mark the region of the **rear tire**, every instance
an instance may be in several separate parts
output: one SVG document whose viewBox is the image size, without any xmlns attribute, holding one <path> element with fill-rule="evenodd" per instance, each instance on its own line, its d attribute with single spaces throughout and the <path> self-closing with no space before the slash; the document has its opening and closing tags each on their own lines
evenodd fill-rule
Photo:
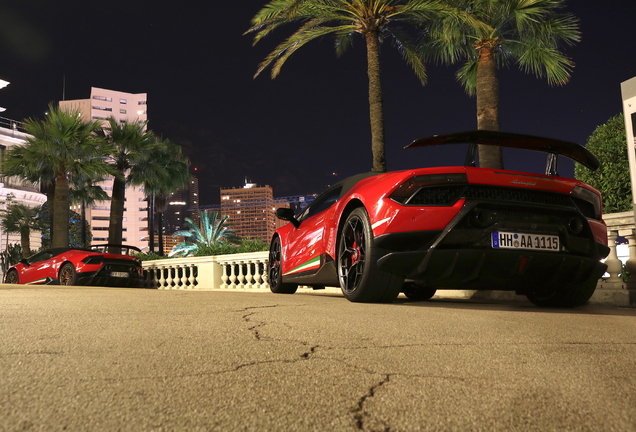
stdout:
<svg viewBox="0 0 636 432">
<path fill-rule="evenodd" d="M 415 301 L 425 301 L 430 299 L 436 294 L 436 289 L 423 286 L 413 282 L 406 282 L 403 287 L 403 292 L 406 297 L 410 300 Z"/>
<path fill-rule="evenodd" d="M 594 279 L 580 284 L 573 284 L 564 288 L 550 288 L 525 294 L 529 301 L 538 306 L 545 307 L 559 307 L 570 308 L 584 305 L 592 296 L 596 288 L 598 280 Z"/>
<path fill-rule="evenodd" d="M 403 277 L 385 272 L 377 267 L 378 251 L 373 245 L 373 234 L 367 212 L 364 208 L 360 207 L 353 210 L 348 216 L 339 234 L 338 253 L 338 275 L 342 292 L 349 301 L 356 302 L 392 302 L 400 292 L 404 281 Z"/>
<path fill-rule="evenodd" d="M 270 246 L 268 266 L 268 272 L 270 289 L 273 293 L 286 294 L 293 294 L 297 291 L 298 285 L 294 284 L 284 283 L 282 281 L 282 250 L 280 237 L 276 236 L 272 241 Z"/>
</svg>

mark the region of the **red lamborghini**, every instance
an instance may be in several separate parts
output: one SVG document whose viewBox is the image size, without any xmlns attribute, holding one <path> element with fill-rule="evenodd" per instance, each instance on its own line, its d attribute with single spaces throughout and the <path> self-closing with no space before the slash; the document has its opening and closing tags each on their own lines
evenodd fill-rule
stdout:
<svg viewBox="0 0 636 432">
<path fill-rule="evenodd" d="M 271 240 L 268 269 L 271 290 L 276 293 L 294 293 L 300 284 L 319 289 L 328 286 L 340 286 L 345 298 L 355 302 L 391 302 L 402 292 L 411 300 L 427 300 L 439 289 L 504 290 L 516 291 L 537 305 L 571 307 L 584 304 L 591 296 L 606 267 L 601 261 L 609 252 L 606 226 L 602 219 L 600 193 L 586 183 L 557 176 L 557 155 L 566 156 L 592 169 L 598 168 L 599 162 L 587 149 L 577 144 L 532 136 L 486 131 L 477 131 L 416 140 L 406 148 L 463 143 L 470 144 L 464 166 L 428 168 L 356 175 L 330 187 L 297 215 L 290 209 L 277 209 L 277 217 L 290 222 L 277 230 Z M 538 174 L 475 167 L 477 144 L 518 148 L 548 153 L 546 174 Z"/>
<path fill-rule="evenodd" d="M 49 284 L 72 285 L 89 285 L 123 287 L 143 287 L 143 271 L 140 259 L 127 254 L 132 250 L 139 252 L 139 249 L 131 246 L 118 246 L 117 253 L 108 253 L 107 249 L 112 251 L 113 246 L 105 245 L 98 245 L 91 249 L 73 248 L 57 248 L 41 251 L 9 268 L 5 276 L 5 283 L 16 284 Z"/>
</svg>

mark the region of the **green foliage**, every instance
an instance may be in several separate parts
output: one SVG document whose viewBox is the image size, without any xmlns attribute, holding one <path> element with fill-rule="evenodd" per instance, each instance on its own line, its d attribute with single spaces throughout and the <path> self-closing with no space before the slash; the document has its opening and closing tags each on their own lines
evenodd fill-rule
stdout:
<svg viewBox="0 0 636 432">
<path fill-rule="evenodd" d="M 206 256 L 264 251 L 269 249 L 269 244 L 261 239 L 240 239 L 235 235 L 234 231 L 225 225 L 229 216 L 221 216 L 216 212 L 203 211 L 201 214 L 201 222 L 199 227 L 190 219 L 186 217 L 186 225 L 187 229 L 175 232 L 173 236 L 177 237 L 182 236 L 186 237 L 186 241 L 180 243 L 174 247 L 169 256 L 173 257 L 180 256 Z"/>
<path fill-rule="evenodd" d="M 206 250 L 208 251 L 221 250 L 225 244 L 237 243 L 239 240 L 232 229 L 225 225 L 228 216 L 221 216 L 216 212 L 202 211 L 200 214 L 200 225 L 195 224 L 190 218 L 185 218 L 186 229 L 173 233 L 173 237 L 185 237 L 185 241 L 174 246 L 169 256 L 186 256 L 196 254 L 198 250 Z M 219 253 L 205 253 L 202 255 L 213 255 Z"/>
<path fill-rule="evenodd" d="M 20 234 L 21 240 L 21 247 L 25 258 L 31 254 L 30 235 L 32 230 L 38 230 L 41 228 L 39 222 L 36 218 L 39 208 L 37 207 L 32 207 L 22 203 L 9 201 L 6 206 L 6 209 L 0 211 L 0 217 L 2 217 L 1 225 L 5 232 L 10 233 L 16 233 Z"/>
<path fill-rule="evenodd" d="M 628 272 L 626 268 L 626 264 L 624 262 L 622 265 L 621 273 L 618 275 L 624 283 L 628 282 L 631 277 L 631 273 Z"/>
<path fill-rule="evenodd" d="M 6 250 L 0 253 L 0 267 L 3 274 L 5 273 L 8 268 L 16 264 L 21 260 L 23 256 L 23 252 L 22 248 L 20 244 L 9 244 Z"/>
<path fill-rule="evenodd" d="M 271 77 L 275 78 L 288 58 L 295 52 L 309 42 L 330 34 L 334 36 L 336 52 L 339 56 L 351 46 L 353 37 L 384 39 L 392 40 L 406 62 L 412 69 L 423 85 L 426 81 L 426 73 L 424 64 L 416 49 L 417 45 L 411 36 L 418 25 L 438 17 L 449 10 L 438 2 L 423 0 L 405 0 L 396 5 L 394 0 L 359 1 L 325 0 L 272 0 L 261 9 L 252 19 L 252 26 L 245 34 L 254 34 L 254 44 L 285 24 L 298 24 L 299 28 L 295 32 L 276 47 L 259 66 L 256 76 L 271 65 Z"/>
<path fill-rule="evenodd" d="M 27 133 L 26 144 L 13 146 L 7 150 L 2 163 L 3 176 L 16 176 L 24 180 L 40 182 L 54 191 L 55 197 L 50 204 L 53 215 L 53 246 L 68 246 L 69 227 L 68 223 L 69 199 L 69 181 L 73 182 L 74 178 L 93 178 L 111 173 L 104 157 L 111 153 L 109 144 L 94 134 L 101 127 L 97 121 L 83 121 L 78 111 L 68 111 L 51 104 L 43 120 L 27 119 L 24 124 Z"/>
<path fill-rule="evenodd" d="M 241 240 L 240 244 L 220 243 L 212 245 L 200 245 L 194 253 L 194 256 L 205 256 L 257 252 L 269 250 L 269 244 L 261 239 L 252 239 L 248 238 Z"/>
<path fill-rule="evenodd" d="M 469 94 L 474 94 L 477 86 L 477 70 L 481 60 L 480 52 L 489 51 L 494 57 L 498 67 L 515 64 L 523 71 L 541 78 L 545 77 L 550 85 L 564 85 L 569 79 L 573 63 L 561 50 L 562 46 L 570 46 L 580 40 L 578 20 L 574 15 L 562 11 L 565 6 L 565 0 L 508 0 L 504 1 L 464 0 L 445 0 L 444 3 L 455 10 L 455 15 L 450 19 L 434 20 L 427 29 L 423 49 L 426 57 L 444 63 L 453 64 L 459 61 L 465 62 L 457 74 L 458 80 L 462 83 Z M 468 15 L 461 15 L 462 10 Z"/>
<path fill-rule="evenodd" d="M 575 165 L 575 178 L 591 185 L 601 192 L 603 199 L 604 213 L 632 211 L 632 196 L 624 120 L 623 113 L 609 119 L 607 123 L 598 126 L 589 138 L 586 147 L 601 161 L 601 166 L 597 171 L 592 171 L 579 164 Z"/>
<path fill-rule="evenodd" d="M 269 250 L 269 242 L 266 242 L 261 239 L 253 239 L 249 238 L 242 239 L 240 245 L 239 244 L 240 253 L 247 253 L 252 252 L 265 251 Z"/>
<path fill-rule="evenodd" d="M 138 258 L 142 261 L 149 261 L 163 259 L 168 259 L 168 257 L 166 256 L 162 256 L 157 253 L 153 252 L 145 252 L 143 253 L 132 253 L 132 255 Z"/>
<path fill-rule="evenodd" d="M 45 204 L 39 208 L 36 217 L 39 229 L 41 230 L 42 240 L 42 245 L 41 249 L 46 249 L 51 247 L 49 214 L 48 205 Z M 74 247 L 86 247 L 87 245 L 82 244 L 81 226 L 82 222 L 80 214 L 70 210 L 69 228 L 69 246 Z M 92 239 L 92 235 L 90 231 L 90 226 L 88 222 L 84 221 L 86 229 L 87 240 L 87 244 L 90 245 Z"/>
</svg>

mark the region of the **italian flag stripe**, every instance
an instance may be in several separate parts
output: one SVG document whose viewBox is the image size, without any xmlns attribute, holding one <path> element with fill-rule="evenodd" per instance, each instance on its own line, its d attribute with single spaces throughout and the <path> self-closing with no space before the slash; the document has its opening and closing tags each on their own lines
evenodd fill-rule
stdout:
<svg viewBox="0 0 636 432">
<path fill-rule="evenodd" d="M 286 273 L 283 275 L 287 275 L 304 271 L 316 268 L 320 266 L 320 256 L 318 256 L 300 265 Z"/>
<path fill-rule="evenodd" d="M 44 278 L 36 280 L 26 283 L 24 283 L 28 285 L 33 284 L 38 284 L 46 281 L 46 278 Z"/>
</svg>

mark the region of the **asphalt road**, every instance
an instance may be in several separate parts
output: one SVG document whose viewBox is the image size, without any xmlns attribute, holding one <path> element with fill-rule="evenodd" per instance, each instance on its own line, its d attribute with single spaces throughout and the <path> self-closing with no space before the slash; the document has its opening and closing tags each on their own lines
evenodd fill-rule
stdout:
<svg viewBox="0 0 636 432">
<path fill-rule="evenodd" d="M 636 430 L 636 310 L 587 306 L 573 310 L 549 310 L 518 302 L 481 303 L 464 300 L 437 300 L 415 303 L 401 300 L 389 305 L 351 304 L 339 295 L 309 292 L 283 296 L 266 293 L 172 291 L 49 287 L 29 288 L 0 285 L 0 431 L 456 431 L 631 431 Z"/>
</svg>

